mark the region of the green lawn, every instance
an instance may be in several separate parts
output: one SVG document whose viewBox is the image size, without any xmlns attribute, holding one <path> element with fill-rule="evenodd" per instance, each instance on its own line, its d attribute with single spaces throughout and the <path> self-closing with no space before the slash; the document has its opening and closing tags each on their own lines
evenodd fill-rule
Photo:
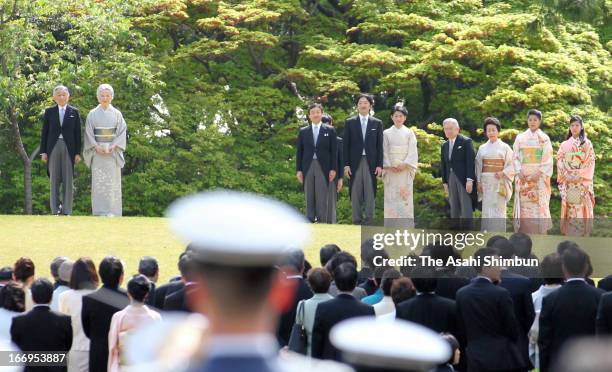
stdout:
<svg viewBox="0 0 612 372">
<path fill-rule="evenodd" d="M 136 273 L 139 258 L 144 255 L 156 256 L 160 263 L 160 278 L 162 282 L 177 274 L 177 260 L 185 245 L 172 235 L 164 218 L 148 218 L 132 217 L 112 218 L 90 217 L 34 216 L 0 215 L 0 266 L 12 265 L 20 256 L 27 256 L 33 259 L 39 276 L 49 276 L 49 264 L 55 256 L 64 255 L 73 259 L 83 256 L 90 256 L 97 264 L 105 255 L 115 255 L 124 260 L 127 274 Z M 359 227 L 346 225 L 314 225 L 312 238 L 306 249 L 306 255 L 309 262 L 318 263 L 318 250 L 324 244 L 335 242 L 343 249 L 358 255 L 360 240 Z"/>
<path fill-rule="evenodd" d="M 65 255 L 73 259 L 83 256 L 90 256 L 97 264 L 105 255 L 115 255 L 123 259 L 126 265 L 126 273 L 130 275 L 136 272 L 139 258 L 144 255 L 156 256 L 160 263 L 160 280 L 163 282 L 178 272 L 176 265 L 179 254 L 184 250 L 184 244 L 173 237 L 164 218 L 123 217 L 119 218 L 39 216 L 0 216 L 0 266 L 11 265 L 21 256 L 31 257 L 37 266 L 37 276 L 49 276 L 49 265 L 54 256 Z M 328 243 L 335 243 L 359 257 L 360 231 L 359 226 L 341 225 L 312 225 L 312 238 L 305 250 L 307 259 L 315 266 L 319 264 L 318 251 L 321 246 Z M 612 272 L 611 238 L 582 238 L 576 239 L 591 256 L 595 269 L 594 277 L 602 277 Z M 540 257 L 554 249 L 558 243 L 567 238 L 559 236 L 535 236 L 534 241 L 534 251 Z M 464 255 L 471 254 L 473 250 L 467 250 Z"/>
</svg>

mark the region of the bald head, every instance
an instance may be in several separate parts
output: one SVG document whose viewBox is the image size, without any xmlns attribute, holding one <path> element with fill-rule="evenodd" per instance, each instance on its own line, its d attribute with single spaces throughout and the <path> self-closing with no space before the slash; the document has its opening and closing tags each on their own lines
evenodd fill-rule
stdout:
<svg viewBox="0 0 612 372">
<path fill-rule="evenodd" d="M 446 118 L 443 122 L 443 126 L 444 132 L 446 136 L 449 140 L 452 140 L 456 138 L 458 134 L 460 129 L 459 124 L 457 120 L 453 118 Z"/>
</svg>

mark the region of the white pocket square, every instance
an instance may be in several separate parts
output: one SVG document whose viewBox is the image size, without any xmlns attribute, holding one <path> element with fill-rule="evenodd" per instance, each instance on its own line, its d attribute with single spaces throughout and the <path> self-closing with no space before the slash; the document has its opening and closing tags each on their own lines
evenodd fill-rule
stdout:
<svg viewBox="0 0 612 372">
<path fill-rule="evenodd" d="M 463 146 L 458 146 L 457 149 L 461 149 L 462 147 Z"/>
</svg>

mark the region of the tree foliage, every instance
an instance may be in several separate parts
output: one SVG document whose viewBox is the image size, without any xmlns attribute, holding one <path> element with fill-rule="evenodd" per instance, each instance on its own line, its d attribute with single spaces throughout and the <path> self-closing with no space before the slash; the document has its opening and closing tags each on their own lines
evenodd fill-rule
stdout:
<svg viewBox="0 0 612 372">
<path fill-rule="evenodd" d="M 315 99 L 322 101 L 342 134 L 344 119 L 355 112 L 353 96 L 363 90 L 375 94 L 375 113 L 388 127 L 391 106 L 402 100 L 410 110 L 409 124 L 417 133 L 421 168 L 415 183 L 416 217 L 425 218 L 443 214 L 445 207 L 439 176 L 439 147 L 443 140 L 440 122 L 447 117 L 457 117 L 464 132 L 481 144 L 485 140 L 480 126 L 485 116 L 497 116 L 503 124 L 502 138 L 511 145 L 518 132 L 524 130 L 527 109 L 537 108 L 544 112 L 543 130 L 553 138 L 555 149 L 566 134 L 569 114 L 581 114 L 597 154 L 595 189 L 597 200 L 596 215 L 608 215 L 612 209 L 612 200 L 605 192 L 611 178 L 610 153 L 612 70 L 606 4 L 597 1 L 600 17 L 589 23 L 570 15 L 557 3 L 557 22 L 541 22 L 543 9 L 553 9 L 556 4 L 513 0 L 502 1 L 280 0 L 151 0 L 71 3 L 71 12 L 59 12 L 59 6 L 30 7 L 39 21 L 29 33 L 46 42 L 32 46 L 32 53 L 44 54 L 45 58 L 34 58 L 37 72 L 23 79 L 38 87 L 36 99 L 23 99 L 17 106 L 30 113 L 21 120 L 23 141 L 30 149 L 38 140 L 40 110 L 49 103 L 49 89 L 59 80 L 73 89 L 72 100 L 85 113 L 95 106 L 95 89 L 100 82 L 109 82 L 116 87 L 115 105 L 126 115 L 129 139 L 123 183 L 124 213 L 135 215 L 160 215 L 174 198 L 193 191 L 221 187 L 268 194 L 303 208 L 303 195 L 295 177 L 295 138 L 299 127 L 305 123 L 305 103 Z M 14 151 L 0 155 L 1 212 L 21 212 L 22 174 Z M 41 165 L 34 166 L 34 212 L 45 213 L 48 198 L 46 178 Z M 78 166 L 76 211 L 89 213 L 88 171 Z M 341 222 L 350 222 L 348 194 L 344 189 L 340 197 L 338 215 Z M 558 216 L 559 194 L 553 194 L 553 214 Z M 1 97 L 15 96 L 16 90 L 3 91 Z M 6 138 L 4 122 L 0 118 L 0 129 Z M 382 207 L 382 191 L 376 204 Z"/>
</svg>

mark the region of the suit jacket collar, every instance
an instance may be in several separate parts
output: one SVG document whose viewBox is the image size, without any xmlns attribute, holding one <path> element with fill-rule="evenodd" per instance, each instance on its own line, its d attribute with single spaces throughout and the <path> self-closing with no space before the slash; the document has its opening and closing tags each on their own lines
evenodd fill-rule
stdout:
<svg viewBox="0 0 612 372">
<path fill-rule="evenodd" d="M 488 279 L 480 276 L 473 279 L 472 278 L 472 283 L 477 284 L 489 284 L 493 285 L 492 281 L 491 281 Z"/>
<path fill-rule="evenodd" d="M 453 150 L 452 148 L 451 160 L 452 158 L 452 154 L 454 154 L 463 141 L 462 135 L 460 134 L 458 134 L 454 141 Z M 448 159 L 448 153 L 450 145 L 450 140 L 447 140 L 446 145 L 446 159 Z"/>
<path fill-rule="evenodd" d="M 320 124 L 319 129 L 319 135 L 315 144 L 314 140 L 314 136 L 313 126 L 312 122 L 309 127 L 310 131 L 310 137 L 315 148 L 320 138 L 323 134 L 328 132 L 328 128 L 322 123 Z"/>
<path fill-rule="evenodd" d="M 33 307 L 31 311 L 50 311 L 50 306 L 46 304 L 44 305 L 36 306 L 36 305 Z"/>
<path fill-rule="evenodd" d="M 352 296 L 352 294 L 343 293 L 339 293 L 336 297 L 337 299 L 348 300 L 356 300 L 354 296 Z"/>
</svg>

